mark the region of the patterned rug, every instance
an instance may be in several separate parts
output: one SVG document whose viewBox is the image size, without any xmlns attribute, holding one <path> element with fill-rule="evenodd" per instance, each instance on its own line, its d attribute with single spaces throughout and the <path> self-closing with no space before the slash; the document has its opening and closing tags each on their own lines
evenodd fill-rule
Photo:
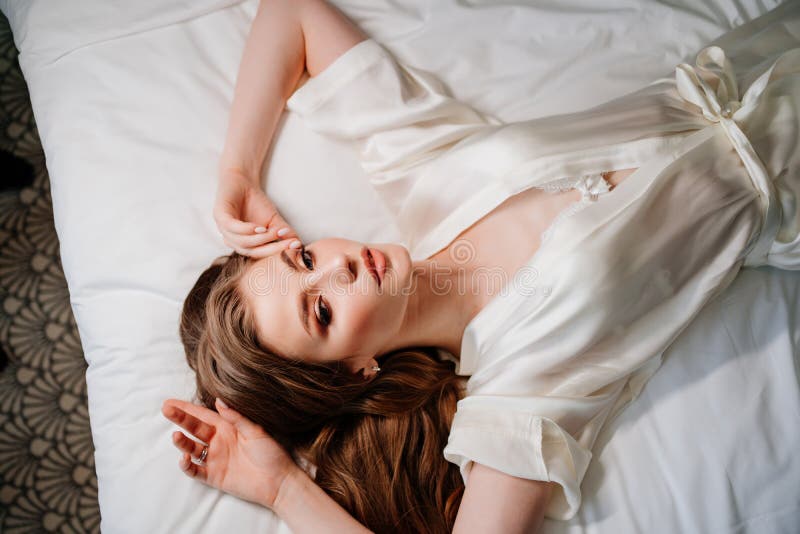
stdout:
<svg viewBox="0 0 800 534">
<path fill-rule="evenodd" d="M 97 501 L 97 484 L 94 466 L 94 451 L 88 417 L 85 375 L 86 365 L 70 305 L 68 292 L 59 256 L 59 245 L 54 227 L 48 175 L 26 85 L 17 60 L 18 56 L 6 18 L 0 15 L 0 190 L 0 533 L 56 532 L 61 533 L 99 532 L 100 516 Z"/>
</svg>

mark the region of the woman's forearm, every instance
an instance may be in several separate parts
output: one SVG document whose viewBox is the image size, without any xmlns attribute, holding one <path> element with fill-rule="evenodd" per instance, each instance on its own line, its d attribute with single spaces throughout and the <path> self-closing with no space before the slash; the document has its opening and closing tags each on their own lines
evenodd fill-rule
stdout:
<svg viewBox="0 0 800 534">
<path fill-rule="evenodd" d="M 372 532 L 362 525 L 328 495 L 302 470 L 296 469 L 283 482 L 274 503 L 270 506 L 289 527 L 291 531 L 298 534 L 309 533 L 348 533 L 359 534 Z"/>
<path fill-rule="evenodd" d="M 492 532 L 531 534 L 538 531 L 543 521 L 545 509 L 548 503 L 554 483 L 550 483 L 524 479 L 511 476 L 478 463 L 473 463 L 459 509 L 453 530 L 454 534 L 462 534 Z"/>
<path fill-rule="evenodd" d="M 301 77 L 306 70 L 311 77 L 315 76 L 346 51 L 368 36 L 334 6 L 323 0 L 261 0 L 245 45 L 236 83 L 223 153 L 220 161 L 219 172 L 233 168 L 257 180 L 260 176 L 265 157 L 287 100 L 296 89 Z"/>
<path fill-rule="evenodd" d="M 262 0 L 253 21 L 244 49 L 237 76 L 224 147 L 219 163 L 219 173 L 236 168 L 255 180 L 260 178 L 263 163 L 286 101 L 293 91 L 305 67 L 305 46 L 301 25 L 299 3 L 293 0 Z"/>
</svg>

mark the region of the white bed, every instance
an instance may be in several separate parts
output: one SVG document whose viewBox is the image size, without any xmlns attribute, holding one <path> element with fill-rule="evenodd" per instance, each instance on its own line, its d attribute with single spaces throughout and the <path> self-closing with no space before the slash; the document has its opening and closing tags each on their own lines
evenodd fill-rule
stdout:
<svg viewBox="0 0 800 534">
<path fill-rule="evenodd" d="M 256 0 L 85 0 L 57 4 L 46 0 L 0 0 L 13 30 L 47 160 L 62 260 L 86 357 L 89 400 L 103 532 L 277 532 L 289 530 L 270 512 L 187 479 L 177 467 L 178 453 L 169 440 L 172 427 L 159 413 L 162 400 L 173 395 L 191 399 L 194 385 L 176 331 L 183 297 L 211 258 L 227 252 L 211 218 L 217 158 L 222 147 L 239 59 L 257 4 Z M 800 274 L 764 268 L 744 271 L 722 297 L 714 301 L 668 351 L 665 362 L 640 396 L 599 438 L 583 487 L 584 505 L 570 522 L 546 521 L 544 533 L 788 533 L 800 530 L 800 390 L 797 379 L 800 348 Z M 675 66 L 724 33 L 774 9 L 789 9 L 778 0 L 337 0 L 337 4 L 368 33 L 409 64 L 436 72 L 459 98 L 507 122 L 588 108 L 673 73 Z M 399 240 L 398 232 L 368 186 L 352 149 L 309 132 L 298 117 L 287 114 L 280 124 L 264 177 L 268 193 L 306 241 L 333 234 L 368 241 Z"/>
</svg>

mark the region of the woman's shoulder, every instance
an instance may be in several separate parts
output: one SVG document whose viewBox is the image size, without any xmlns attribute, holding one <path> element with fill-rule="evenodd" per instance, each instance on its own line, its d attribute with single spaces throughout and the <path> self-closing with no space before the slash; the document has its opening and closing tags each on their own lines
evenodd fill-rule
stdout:
<svg viewBox="0 0 800 534">
<path fill-rule="evenodd" d="M 465 375 L 459 372 L 461 367 L 461 363 L 460 358 L 454 355 L 448 351 L 438 348 L 435 349 L 437 359 L 440 361 L 448 361 L 454 363 L 454 370 L 455 374 L 459 376 L 462 380 L 462 386 L 465 386 L 468 379 L 469 379 L 469 375 Z"/>
<path fill-rule="evenodd" d="M 451 361 L 458 364 L 458 358 L 454 355 L 450 353 L 450 352 L 440 348 L 435 348 L 434 350 L 437 358 L 441 361 Z"/>
</svg>

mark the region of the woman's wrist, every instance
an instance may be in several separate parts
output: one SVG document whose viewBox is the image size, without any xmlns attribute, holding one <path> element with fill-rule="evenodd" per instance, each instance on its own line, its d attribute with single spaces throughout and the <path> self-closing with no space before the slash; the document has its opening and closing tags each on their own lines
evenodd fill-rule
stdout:
<svg viewBox="0 0 800 534">
<path fill-rule="evenodd" d="M 356 520 L 320 487 L 315 482 L 315 481 L 298 466 L 289 472 L 280 485 L 276 496 L 270 508 L 288 525 L 291 531 L 298 534 L 307 533 L 366 534 L 372 532 Z"/>
<path fill-rule="evenodd" d="M 221 167 L 218 174 L 220 180 L 231 178 L 238 180 L 244 180 L 252 183 L 255 185 L 259 185 L 259 178 L 257 174 L 251 171 L 247 171 L 243 167 L 229 166 L 227 167 Z"/>
<path fill-rule="evenodd" d="M 293 503 L 303 493 L 305 485 L 314 482 L 298 465 L 289 470 L 280 483 L 277 491 L 272 502 L 264 504 L 281 517 L 288 513 Z"/>
</svg>

